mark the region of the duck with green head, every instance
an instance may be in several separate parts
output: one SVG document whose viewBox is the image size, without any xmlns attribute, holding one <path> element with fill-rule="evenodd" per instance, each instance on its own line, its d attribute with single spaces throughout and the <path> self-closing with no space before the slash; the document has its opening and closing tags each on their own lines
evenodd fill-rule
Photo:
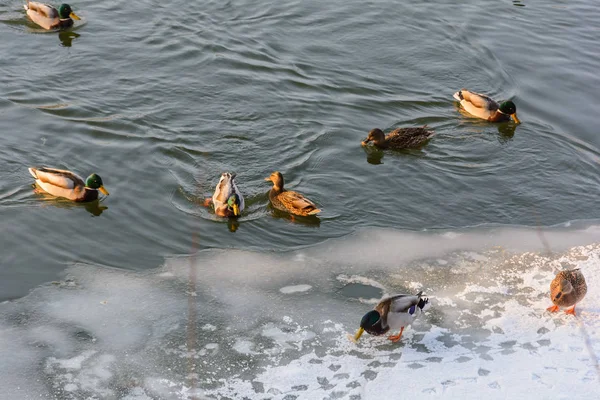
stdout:
<svg viewBox="0 0 600 400">
<path fill-rule="evenodd" d="M 499 103 L 485 95 L 464 89 L 462 89 L 452 95 L 468 113 L 478 118 L 484 119 L 490 122 L 503 122 L 508 121 L 512 118 L 516 124 L 520 124 L 520 121 L 517 117 L 515 104 L 510 100 Z"/>
<path fill-rule="evenodd" d="M 103 182 L 100 176 L 96 174 L 92 174 L 84 181 L 82 177 L 70 171 L 44 167 L 40 168 L 35 168 L 31 167 L 29 170 L 30 174 L 36 179 L 36 183 L 41 189 L 50 194 L 57 197 L 63 197 L 78 202 L 88 202 L 98 199 L 98 192 L 108 196 L 108 192 L 104 187 Z"/>
<path fill-rule="evenodd" d="M 24 7 L 28 16 L 32 21 L 46 30 L 70 28 L 74 24 L 73 19 L 80 20 L 80 18 L 72 10 L 70 5 L 66 4 L 61 4 L 58 9 L 57 9 L 50 5 L 32 1 L 28 1 Z"/>
<path fill-rule="evenodd" d="M 357 342 L 365 331 L 370 334 L 376 336 L 397 330 L 400 330 L 397 335 L 391 335 L 387 338 L 393 342 L 397 342 L 401 339 L 404 328 L 408 326 L 422 313 L 423 309 L 429 300 L 422 296 L 422 290 L 415 295 L 401 294 L 383 298 L 377 305 L 374 310 L 370 311 L 363 316 L 358 330 L 354 336 L 348 335 L 352 341 Z"/>
<path fill-rule="evenodd" d="M 208 207 L 212 204 L 214 206 L 215 214 L 221 217 L 239 217 L 244 209 L 245 207 L 245 201 L 235 182 L 235 174 L 227 172 L 222 174 L 213 194 L 212 198 L 205 199 L 204 205 Z"/>
</svg>

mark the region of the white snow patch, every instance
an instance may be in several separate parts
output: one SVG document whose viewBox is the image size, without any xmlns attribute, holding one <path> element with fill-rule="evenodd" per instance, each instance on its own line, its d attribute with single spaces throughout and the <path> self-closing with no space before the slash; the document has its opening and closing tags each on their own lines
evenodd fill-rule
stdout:
<svg viewBox="0 0 600 400">
<path fill-rule="evenodd" d="M 287 294 L 310 291 L 308 290 L 313 289 L 311 285 L 305 284 L 299 284 L 301 285 L 288 286 L 280 288 L 279 291 L 282 293 Z"/>
</svg>

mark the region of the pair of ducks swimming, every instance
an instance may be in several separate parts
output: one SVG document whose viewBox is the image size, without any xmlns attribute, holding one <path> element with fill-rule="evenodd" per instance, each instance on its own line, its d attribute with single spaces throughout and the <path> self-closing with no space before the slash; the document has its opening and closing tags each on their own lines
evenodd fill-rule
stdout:
<svg viewBox="0 0 600 400">
<path fill-rule="evenodd" d="M 423 311 L 424 307 L 428 304 L 428 299 L 424 297 L 421 291 L 415 295 L 401 294 L 383 298 L 372 311 L 367 312 L 361 320 L 359 329 L 354 336 L 348 335 L 352 341 L 357 342 L 365 331 L 372 335 L 382 335 L 388 332 L 400 331 L 397 335 L 387 336 L 393 343 L 400 340 L 405 327 L 409 326 Z M 550 284 L 550 298 L 554 305 L 546 309 L 551 312 L 555 312 L 562 308 L 566 308 L 565 313 L 575 315 L 575 307 L 584 297 L 587 291 L 587 285 L 580 269 L 573 269 L 559 272 Z"/>
<path fill-rule="evenodd" d="M 274 208 L 298 216 L 310 216 L 318 214 L 321 210 L 310 200 L 301 194 L 297 192 L 284 189 L 284 180 L 283 175 L 277 171 L 264 180 L 273 182 L 273 186 L 269 193 L 269 200 Z M 244 199 L 235 182 L 235 175 L 225 171 L 221 176 L 214 193 L 212 197 L 205 200 L 204 205 L 209 206 L 212 204 L 217 215 L 223 217 L 239 217 L 245 206 Z"/>
<path fill-rule="evenodd" d="M 499 103 L 489 97 L 489 96 L 464 89 L 462 89 L 452 95 L 468 113 L 478 118 L 486 120 L 490 122 L 504 122 L 508 121 L 512 118 L 516 124 L 520 123 L 516 113 L 516 106 L 511 100 Z M 378 148 L 387 149 L 407 149 L 420 147 L 434 135 L 433 131 L 427 129 L 427 125 L 420 127 L 398 128 L 385 135 L 382 130 L 377 128 L 370 131 L 367 138 L 362 143 L 363 146 L 371 142 Z"/>
</svg>

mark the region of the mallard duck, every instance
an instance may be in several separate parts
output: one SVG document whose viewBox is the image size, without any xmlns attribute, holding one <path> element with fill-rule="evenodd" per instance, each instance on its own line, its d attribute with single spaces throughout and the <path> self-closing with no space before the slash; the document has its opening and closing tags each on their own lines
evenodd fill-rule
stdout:
<svg viewBox="0 0 600 400">
<path fill-rule="evenodd" d="M 309 216 L 318 214 L 321 210 L 311 201 L 302 195 L 294 191 L 289 191 L 284 189 L 284 179 L 282 173 L 275 171 L 264 181 L 270 181 L 273 183 L 273 187 L 269 192 L 269 198 L 273 207 L 279 210 L 287 212 L 294 215 L 303 216 Z"/>
<path fill-rule="evenodd" d="M 50 5 L 31 1 L 27 1 L 27 3 L 24 7 L 28 16 L 32 21 L 43 28 L 48 30 L 55 29 L 63 29 L 71 27 L 74 23 L 72 19 L 81 20 L 72 10 L 68 4 L 61 4 L 57 11 L 57 9 Z"/>
<path fill-rule="evenodd" d="M 434 131 L 426 129 L 427 125 L 422 126 L 424 127 L 418 127 L 398 128 L 392 131 L 386 136 L 382 130 L 377 128 L 373 129 L 369 132 L 367 137 L 361 144 L 364 146 L 372 141 L 376 147 L 381 148 L 401 149 L 418 147 L 424 144 L 434 135 Z"/>
<path fill-rule="evenodd" d="M 215 210 L 215 214 L 222 217 L 239 217 L 244 209 L 245 205 L 244 199 L 235 182 L 235 174 L 224 172 L 221 176 L 219 181 L 215 188 L 215 191 L 212 197 L 205 200 L 205 205 L 208 206 L 212 204 Z"/>
<path fill-rule="evenodd" d="M 575 305 L 583 299 L 587 291 L 587 286 L 583 275 L 580 269 L 560 271 L 550 284 L 550 297 L 554 305 L 546 309 L 551 312 L 557 312 L 561 307 L 565 308 L 573 306 L 573 307 L 564 311 L 568 314 L 575 315 Z"/>
<path fill-rule="evenodd" d="M 395 335 L 391 335 L 387 338 L 395 343 L 401 339 L 404 328 L 408 326 L 422 313 L 423 309 L 428 302 L 428 298 L 422 297 L 422 290 L 415 295 L 401 294 L 383 298 L 377 305 L 375 309 L 365 314 L 360 323 L 360 327 L 354 336 L 349 336 L 353 341 L 357 342 L 365 331 L 372 335 L 381 335 L 391 331 L 400 330 L 399 334 Z"/>
<path fill-rule="evenodd" d="M 78 202 L 88 202 L 98 199 L 98 190 L 105 195 L 109 195 L 108 191 L 104 188 L 102 178 L 96 174 L 92 174 L 84 181 L 82 177 L 70 171 L 44 167 L 40 168 L 29 168 L 29 169 L 30 174 L 36 179 L 36 184 L 47 193 L 57 197 L 63 197 Z"/>
<path fill-rule="evenodd" d="M 492 122 L 502 122 L 510 120 L 511 116 L 515 123 L 519 124 L 521 122 L 517 117 L 515 104 L 509 100 L 499 104 L 488 96 L 474 92 L 469 91 L 465 89 L 462 89 L 452 95 L 467 112 L 476 117 Z"/>
</svg>

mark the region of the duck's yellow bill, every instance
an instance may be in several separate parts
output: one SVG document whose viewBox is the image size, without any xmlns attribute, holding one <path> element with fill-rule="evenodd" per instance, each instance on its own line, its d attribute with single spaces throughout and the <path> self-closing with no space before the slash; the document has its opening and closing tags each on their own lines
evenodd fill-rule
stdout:
<svg viewBox="0 0 600 400">
<path fill-rule="evenodd" d="M 362 335 L 364 331 L 363 327 L 359 328 L 354 336 L 350 335 L 348 335 L 348 338 L 352 341 L 356 343 L 360 338 Z"/>
<path fill-rule="evenodd" d="M 73 12 L 71 12 L 69 16 L 74 19 L 77 20 L 79 20 L 82 19 Z"/>
<path fill-rule="evenodd" d="M 238 206 L 239 205 L 235 204 L 233 206 L 233 211 L 235 216 L 239 216 L 240 215 L 240 211 Z"/>
<path fill-rule="evenodd" d="M 263 180 L 267 181 L 271 181 L 271 179 L 272 178 L 268 177 Z"/>
<path fill-rule="evenodd" d="M 107 196 L 109 195 L 109 192 L 103 187 L 105 186 L 102 186 L 97 189 L 103 194 Z"/>
<path fill-rule="evenodd" d="M 511 115 L 512 118 L 516 124 L 520 124 L 520 120 L 517 118 L 517 114 L 515 113 Z"/>
</svg>

